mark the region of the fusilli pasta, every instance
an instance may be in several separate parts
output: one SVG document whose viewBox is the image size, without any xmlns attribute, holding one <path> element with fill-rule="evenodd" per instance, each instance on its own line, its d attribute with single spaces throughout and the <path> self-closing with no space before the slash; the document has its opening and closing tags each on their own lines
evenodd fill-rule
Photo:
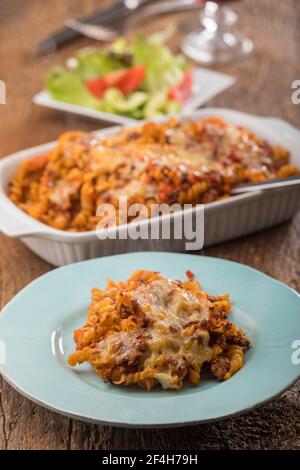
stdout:
<svg viewBox="0 0 300 470">
<path fill-rule="evenodd" d="M 106 290 L 92 289 L 92 300 L 85 325 L 74 332 L 77 350 L 69 356 L 69 363 L 72 367 L 88 360 L 97 373 L 104 381 L 119 385 L 126 385 L 138 384 L 149 391 L 159 383 L 163 388 L 180 389 L 186 377 L 192 385 L 198 385 L 203 367 L 209 368 L 218 380 L 227 380 L 244 365 L 244 350 L 250 346 L 250 342 L 243 331 L 229 321 L 227 316 L 231 311 L 231 304 L 228 295 L 211 296 L 202 290 L 192 273 L 187 272 L 189 278 L 184 282 L 171 280 L 156 272 L 140 270 L 133 273 L 127 281 L 116 283 L 109 279 Z"/>
</svg>

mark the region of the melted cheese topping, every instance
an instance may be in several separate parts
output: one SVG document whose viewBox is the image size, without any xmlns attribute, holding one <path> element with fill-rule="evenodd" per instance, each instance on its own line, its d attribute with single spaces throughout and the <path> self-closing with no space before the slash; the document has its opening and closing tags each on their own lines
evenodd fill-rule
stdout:
<svg viewBox="0 0 300 470">
<path fill-rule="evenodd" d="M 135 293 L 135 298 L 140 308 L 144 311 L 146 319 L 150 326 L 148 335 L 147 344 L 151 354 L 145 361 L 145 367 L 155 367 L 160 356 L 164 355 L 166 359 L 163 369 L 154 376 L 160 382 L 163 388 L 177 388 L 173 381 L 172 372 L 183 366 L 192 366 L 199 369 L 203 363 L 211 359 L 211 351 L 209 347 L 209 335 L 207 331 L 198 328 L 189 336 L 185 330 L 189 325 L 196 324 L 200 325 L 203 320 L 208 320 L 209 310 L 208 305 L 198 299 L 195 295 L 179 286 L 175 281 L 163 277 L 151 283 L 140 287 Z"/>
<path fill-rule="evenodd" d="M 136 299 L 141 307 L 145 309 L 146 317 L 154 323 L 158 322 L 158 324 L 167 328 L 173 327 L 176 329 L 185 327 L 192 322 L 200 322 L 208 319 L 209 310 L 208 305 L 202 304 L 195 295 L 179 286 L 176 282 L 162 276 L 161 279 L 156 280 L 149 284 L 139 287 L 135 294 Z"/>
</svg>

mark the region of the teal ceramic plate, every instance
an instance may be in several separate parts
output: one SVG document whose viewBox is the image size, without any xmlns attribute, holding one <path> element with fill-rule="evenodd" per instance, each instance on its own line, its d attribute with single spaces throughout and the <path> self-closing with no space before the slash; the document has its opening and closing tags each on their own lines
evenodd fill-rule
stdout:
<svg viewBox="0 0 300 470">
<path fill-rule="evenodd" d="M 300 366 L 293 364 L 293 344 L 300 336 L 300 297 L 292 290 L 275 280 L 249 267 L 220 259 L 181 254 L 140 252 L 103 258 L 67 266 L 54 270 L 30 284 L 6 306 L 0 316 L 0 339 L 3 351 L 6 346 L 6 359 L 0 368 L 3 377 L 18 391 L 33 401 L 67 416 L 89 422 L 131 427 L 147 427 L 182 426 L 226 418 L 251 409 L 275 397 L 294 383 L 300 375 Z M 123 388 L 104 384 L 87 364 L 73 369 L 66 364 L 67 355 L 73 350 L 72 331 L 83 323 L 90 300 L 90 290 L 94 287 L 104 287 L 107 277 L 117 280 L 126 279 L 132 271 L 140 268 L 154 270 L 176 279 L 184 279 L 186 269 L 194 272 L 204 289 L 213 294 L 229 292 L 233 300 L 233 321 L 244 328 L 253 341 L 253 346 L 246 354 L 245 367 L 231 379 L 221 383 L 205 377 L 197 388 L 186 385 L 181 391 L 157 390 L 148 392 L 136 387 Z"/>
</svg>

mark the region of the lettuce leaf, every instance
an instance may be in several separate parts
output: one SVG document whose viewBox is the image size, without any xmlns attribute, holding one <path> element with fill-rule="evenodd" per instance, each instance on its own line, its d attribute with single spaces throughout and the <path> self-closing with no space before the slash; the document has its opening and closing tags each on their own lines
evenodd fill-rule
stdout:
<svg viewBox="0 0 300 470">
<path fill-rule="evenodd" d="M 118 69 L 124 68 L 124 64 L 120 61 L 110 56 L 106 51 L 101 49 L 97 50 L 91 49 L 83 49 L 78 52 L 76 59 L 76 68 L 73 70 L 84 80 L 100 77 L 100 76 Z"/>
<path fill-rule="evenodd" d="M 146 64 L 146 75 L 143 87 L 147 92 L 153 93 L 160 92 L 167 89 L 182 79 L 184 71 L 187 67 L 185 60 L 181 55 L 175 55 L 163 44 L 155 41 L 151 41 L 141 36 L 136 36 L 132 44 L 131 49 L 133 56 L 134 65 Z"/>
<path fill-rule="evenodd" d="M 99 104 L 101 102 L 92 96 L 85 87 L 85 84 L 79 76 L 72 72 L 68 72 L 62 68 L 56 67 L 49 74 L 46 79 L 46 89 L 54 99 L 77 105 L 99 109 Z"/>
<path fill-rule="evenodd" d="M 109 88 L 105 93 L 102 100 L 101 105 L 101 110 L 111 113 L 118 114 L 131 117 L 138 119 L 142 119 L 144 115 L 144 106 L 147 101 L 148 97 L 147 93 L 138 91 L 126 96 L 118 89 L 114 88 Z"/>
</svg>

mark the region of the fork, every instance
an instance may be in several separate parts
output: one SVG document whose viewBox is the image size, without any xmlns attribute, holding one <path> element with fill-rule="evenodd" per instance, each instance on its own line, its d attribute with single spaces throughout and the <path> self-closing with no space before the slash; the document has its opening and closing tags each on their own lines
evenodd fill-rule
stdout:
<svg viewBox="0 0 300 470">
<path fill-rule="evenodd" d="M 145 2 L 145 7 L 140 11 L 139 15 L 133 16 L 124 24 L 124 29 L 129 29 L 148 19 L 162 14 L 175 13 L 200 9 L 205 2 L 197 0 L 166 0 L 157 4 L 150 4 L 147 6 L 148 1 Z M 73 19 L 69 19 L 65 22 L 65 26 L 75 31 L 88 38 L 106 42 L 114 41 L 121 33 L 118 31 L 103 26 L 88 24 Z M 127 0 L 125 4 L 129 8 L 127 4 L 131 4 L 133 7 L 134 0 Z"/>
</svg>

